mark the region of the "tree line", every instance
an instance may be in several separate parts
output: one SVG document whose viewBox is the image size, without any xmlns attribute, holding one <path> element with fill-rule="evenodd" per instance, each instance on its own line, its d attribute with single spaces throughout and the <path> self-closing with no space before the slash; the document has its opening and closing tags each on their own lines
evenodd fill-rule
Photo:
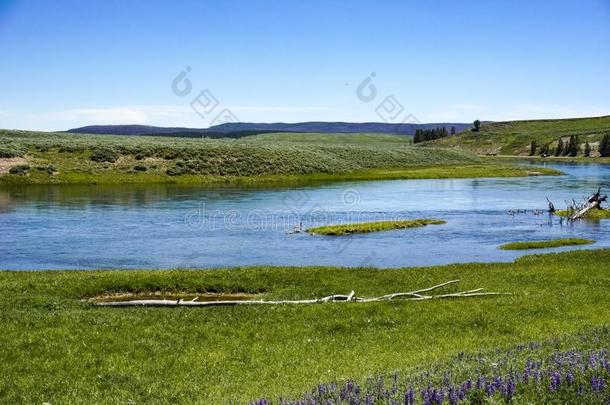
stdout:
<svg viewBox="0 0 610 405">
<path fill-rule="evenodd" d="M 540 147 L 535 140 L 531 140 L 529 155 L 532 156 L 539 154 L 542 156 L 565 156 L 576 157 L 579 152 L 579 147 L 578 136 L 572 134 L 569 139 L 565 143 L 561 137 L 553 150 L 548 143 Z M 610 134 L 605 134 L 600 142 L 599 151 L 601 157 L 610 157 Z M 591 156 L 592 150 L 591 146 L 588 141 L 586 141 L 583 148 L 583 156 L 587 157 Z"/>
<path fill-rule="evenodd" d="M 456 131 L 455 127 L 451 127 L 451 131 L 447 131 L 447 127 L 440 127 L 432 129 L 417 129 L 414 136 L 413 143 L 423 142 L 438 139 L 444 138 L 450 135 L 455 135 Z"/>
</svg>

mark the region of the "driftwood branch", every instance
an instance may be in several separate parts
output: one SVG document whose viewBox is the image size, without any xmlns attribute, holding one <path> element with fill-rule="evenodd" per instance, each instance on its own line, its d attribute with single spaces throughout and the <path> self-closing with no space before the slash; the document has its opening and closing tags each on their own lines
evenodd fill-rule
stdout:
<svg viewBox="0 0 610 405">
<path fill-rule="evenodd" d="M 199 307 L 218 306 L 245 305 L 271 305 L 294 304 L 311 304 L 333 302 L 356 302 L 360 303 L 373 302 L 390 301 L 399 298 L 403 300 L 412 301 L 436 299 L 462 298 L 471 297 L 499 295 L 510 295 L 510 293 L 492 292 L 483 292 L 483 288 L 439 295 L 423 294 L 439 289 L 448 285 L 458 283 L 460 280 L 452 280 L 428 288 L 407 292 L 401 292 L 375 297 L 356 297 L 354 290 L 347 295 L 332 295 L 316 299 L 300 300 L 238 300 L 204 301 L 197 301 L 199 297 L 189 301 L 181 300 L 169 300 L 165 299 L 155 300 L 141 300 L 98 302 L 94 305 L 103 306 L 121 307 L 142 306 L 153 306 L 157 307 L 174 306 L 195 306 Z"/>
<path fill-rule="evenodd" d="M 598 188 L 598 191 L 587 198 L 580 205 L 573 200 L 573 204 L 570 208 L 570 213 L 569 220 L 576 220 L 582 218 L 590 211 L 594 209 L 601 209 L 601 204 L 607 201 L 607 195 L 601 196 L 601 188 Z"/>
<path fill-rule="evenodd" d="M 579 203 L 574 199 L 570 202 L 566 201 L 568 215 L 567 216 L 569 221 L 574 221 L 585 217 L 588 212 L 594 209 L 603 209 L 601 204 L 608 201 L 608 195 L 601 195 L 601 186 L 596 192 L 586 199 L 585 197 L 581 203 Z M 551 201 L 547 198 L 549 208 L 549 212 L 554 213 L 555 211 L 555 207 Z"/>
</svg>

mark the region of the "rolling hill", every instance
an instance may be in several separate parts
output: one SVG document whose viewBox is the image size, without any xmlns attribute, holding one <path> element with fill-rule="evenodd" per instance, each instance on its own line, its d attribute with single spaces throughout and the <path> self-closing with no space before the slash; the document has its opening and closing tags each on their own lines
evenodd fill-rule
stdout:
<svg viewBox="0 0 610 405">
<path fill-rule="evenodd" d="M 453 125 L 458 132 L 470 128 L 472 124 L 456 123 L 434 123 L 422 124 L 400 123 L 378 123 L 374 122 L 360 123 L 334 122 L 271 123 L 253 123 L 241 122 L 239 123 L 227 123 L 205 128 L 167 127 L 162 127 L 142 125 L 93 125 L 70 129 L 66 131 L 70 133 L 93 134 L 102 134 L 152 136 L 198 137 L 221 138 L 225 137 L 236 138 L 264 133 L 285 132 L 337 133 L 374 133 L 404 135 L 413 135 L 417 129 L 430 129 L 438 127 L 445 127 L 449 130 Z"/>
<path fill-rule="evenodd" d="M 572 135 L 578 136 L 579 156 L 582 155 L 585 142 L 589 142 L 592 149 L 592 156 L 596 156 L 599 143 L 604 134 L 610 134 L 610 116 L 603 117 L 545 120 L 513 121 L 486 123 L 482 125 L 479 133 L 468 130 L 459 133 L 455 136 L 423 143 L 427 146 L 448 147 L 457 148 L 477 154 L 520 155 L 527 155 L 530 151 L 530 142 L 535 140 L 539 148 L 548 145 L 552 153 L 560 138 L 564 143 Z"/>
</svg>

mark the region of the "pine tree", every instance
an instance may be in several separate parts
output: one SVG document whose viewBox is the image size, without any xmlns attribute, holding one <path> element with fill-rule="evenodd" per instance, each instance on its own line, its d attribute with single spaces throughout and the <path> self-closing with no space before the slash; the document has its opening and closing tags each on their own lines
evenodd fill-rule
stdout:
<svg viewBox="0 0 610 405">
<path fill-rule="evenodd" d="M 563 151 L 563 143 L 561 138 L 560 138 L 556 147 L 554 155 L 557 156 L 558 156 L 562 155 Z"/>
<path fill-rule="evenodd" d="M 535 140 L 532 140 L 530 144 L 530 149 L 529 156 L 534 156 L 536 153 L 537 148 L 537 144 Z"/>
<path fill-rule="evenodd" d="M 569 156 L 574 157 L 576 157 L 578 153 L 578 141 L 576 136 L 571 134 L 570 138 L 568 152 Z"/>
<path fill-rule="evenodd" d="M 569 139 L 568 141 L 564 143 L 563 147 L 562 156 L 567 156 L 570 152 L 571 144 Z"/>
<path fill-rule="evenodd" d="M 610 135 L 606 134 L 603 138 L 600 144 L 599 149 L 600 156 L 605 157 L 606 157 L 610 156 Z"/>
<path fill-rule="evenodd" d="M 584 148 L 584 156 L 586 157 L 590 157 L 591 153 L 591 149 L 590 145 L 588 141 L 586 141 Z"/>
<path fill-rule="evenodd" d="M 417 129 L 413 138 L 413 143 L 417 143 L 421 142 L 421 129 Z"/>
<path fill-rule="evenodd" d="M 473 127 L 473 132 L 479 132 L 481 124 L 480 120 L 475 120 L 473 123 L 474 129 Z"/>
</svg>

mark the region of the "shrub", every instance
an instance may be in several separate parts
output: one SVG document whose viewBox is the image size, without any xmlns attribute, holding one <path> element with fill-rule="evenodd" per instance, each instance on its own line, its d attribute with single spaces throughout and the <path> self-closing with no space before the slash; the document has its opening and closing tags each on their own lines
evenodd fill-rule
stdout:
<svg viewBox="0 0 610 405">
<path fill-rule="evenodd" d="M 0 145 L 0 158 L 8 158 L 19 157 L 23 155 L 24 153 L 23 151 L 11 145 Z"/>
<path fill-rule="evenodd" d="M 114 150 L 109 148 L 96 147 L 91 150 L 90 160 L 97 162 L 106 162 L 113 163 L 117 161 L 120 155 Z"/>
<path fill-rule="evenodd" d="M 71 146 L 63 145 L 59 147 L 58 152 L 63 153 L 69 153 L 82 152 L 86 149 L 84 147 L 78 146 Z"/>
<path fill-rule="evenodd" d="M 22 165 L 17 165 L 10 168 L 9 171 L 10 174 L 20 175 L 25 174 L 30 170 L 30 166 L 26 164 Z"/>
<path fill-rule="evenodd" d="M 142 165 L 136 165 L 134 168 L 135 171 L 146 171 L 147 169 L 147 167 Z"/>
<path fill-rule="evenodd" d="M 57 170 L 53 165 L 49 165 L 47 166 L 40 166 L 36 167 L 37 170 L 46 172 L 50 175 L 58 171 Z"/>
<path fill-rule="evenodd" d="M 184 174 L 183 168 L 175 167 L 174 168 L 170 168 L 166 170 L 166 174 L 169 176 L 178 176 Z"/>
</svg>

